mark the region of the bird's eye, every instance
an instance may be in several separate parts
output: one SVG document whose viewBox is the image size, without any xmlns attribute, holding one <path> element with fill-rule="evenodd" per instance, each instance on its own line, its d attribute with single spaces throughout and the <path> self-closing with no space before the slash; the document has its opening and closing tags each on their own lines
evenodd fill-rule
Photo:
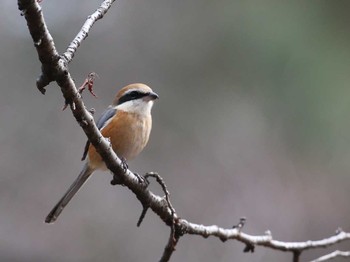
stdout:
<svg viewBox="0 0 350 262">
<path fill-rule="evenodd" d="M 134 98 L 138 97 L 139 93 L 138 91 L 132 91 L 130 94 L 130 96 Z"/>
<path fill-rule="evenodd" d="M 147 93 L 144 93 L 137 90 L 136 90 L 129 92 L 123 95 L 118 101 L 118 105 L 124 103 L 128 101 L 135 100 L 136 100 L 143 97 L 147 95 Z"/>
</svg>

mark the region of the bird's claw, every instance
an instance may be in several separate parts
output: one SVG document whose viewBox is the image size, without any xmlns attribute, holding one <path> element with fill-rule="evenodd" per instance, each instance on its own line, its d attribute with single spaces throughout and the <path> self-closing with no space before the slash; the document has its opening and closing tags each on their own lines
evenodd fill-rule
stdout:
<svg viewBox="0 0 350 262">
<path fill-rule="evenodd" d="M 128 169 L 128 167 L 129 167 L 125 158 L 123 157 L 121 157 L 122 166 L 124 173 L 126 173 Z"/>
<path fill-rule="evenodd" d="M 139 173 L 133 173 L 136 177 L 138 180 L 139 184 L 141 184 L 145 186 L 146 187 L 148 187 L 149 183 L 148 179 L 143 176 L 138 174 Z"/>
<path fill-rule="evenodd" d="M 145 186 L 143 187 L 148 187 L 149 183 L 148 179 L 143 176 L 138 174 L 139 173 L 133 173 L 137 179 L 139 184 L 141 184 Z M 111 183 L 111 185 L 123 184 L 121 180 L 118 176 L 114 175 L 113 174 L 113 178 L 110 183 Z M 121 157 L 122 167 L 125 174 L 128 170 L 128 168 L 129 168 L 125 158 L 123 157 Z"/>
</svg>

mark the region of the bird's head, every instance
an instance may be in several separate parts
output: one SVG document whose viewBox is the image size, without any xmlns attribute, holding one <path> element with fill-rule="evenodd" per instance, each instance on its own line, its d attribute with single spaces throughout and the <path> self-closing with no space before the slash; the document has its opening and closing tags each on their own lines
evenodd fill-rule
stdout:
<svg viewBox="0 0 350 262">
<path fill-rule="evenodd" d="M 113 102 L 113 105 L 116 109 L 127 112 L 141 114 L 149 114 L 153 105 L 154 100 L 158 99 L 159 97 L 150 87 L 144 84 L 140 83 L 135 83 L 124 87 L 118 92 L 116 97 Z"/>
</svg>

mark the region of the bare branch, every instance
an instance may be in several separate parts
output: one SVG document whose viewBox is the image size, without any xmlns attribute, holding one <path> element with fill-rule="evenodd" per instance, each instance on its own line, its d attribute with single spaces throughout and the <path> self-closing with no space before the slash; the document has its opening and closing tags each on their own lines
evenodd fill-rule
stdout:
<svg viewBox="0 0 350 262">
<path fill-rule="evenodd" d="M 31 35 L 38 54 L 39 59 L 42 65 L 42 73 L 37 80 L 37 87 L 43 95 L 45 93 L 45 87 L 52 81 L 54 81 L 57 71 L 62 70 L 58 61 L 60 57 L 55 47 L 53 39 L 47 28 L 42 12 L 41 6 L 37 2 L 36 0 L 29 0 L 25 1 L 18 1 L 18 7 L 22 14 L 25 18 L 27 22 L 27 25 Z"/>
<path fill-rule="evenodd" d="M 331 253 L 320 257 L 314 260 L 310 261 L 311 262 L 319 262 L 328 261 L 337 257 L 342 257 L 347 258 L 345 257 L 350 257 L 350 251 L 341 251 L 337 250 Z"/>
<path fill-rule="evenodd" d="M 67 64 L 71 62 L 77 49 L 85 38 L 87 38 L 88 34 L 94 23 L 103 17 L 107 12 L 112 5 L 115 0 L 105 0 L 100 6 L 93 14 L 89 15 L 87 19 L 77 35 L 69 45 L 65 53 L 63 54 L 63 58 Z"/>
<path fill-rule="evenodd" d="M 148 179 L 148 177 L 152 177 L 156 178 L 157 182 L 160 184 L 165 195 L 165 198 L 170 209 L 172 214 L 174 214 L 176 213 L 175 210 L 172 205 L 170 201 L 170 192 L 169 192 L 165 183 L 162 177 L 158 174 L 154 172 L 150 172 L 145 175 L 145 179 Z"/>
<path fill-rule="evenodd" d="M 180 219 L 171 204 L 169 198 L 169 194 L 163 180 L 160 182 L 166 195 L 165 198 L 156 195 L 150 191 L 144 183 L 140 183 L 140 178 L 129 170 L 124 168 L 123 162 L 118 157 L 112 149 L 108 140 L 103 137 L 96 126 L 92 116 L 86 109 L 79 93 L 71 77 L 67 68 L 67 63 L 71 61 L 77 49 L 87 34 L 93 24 L 105 14 L 114 1 L 104 1 L 100 8 L 91 16 L 88 18 L 81 31 L 73 41 L 62 58 L 58 55 L 52 38 L 46 26 L 41 9 L 36 0 L 18 0 L 18 6 L 25 18 L 40 60 L 42 64 L 42 74 L 38 80 L 37 85 L 40 91 L 44 94 L 45 88 L 51 81 L 56 81 L 60 87 L 65 100 L 68 104 L 75 118 L 82 128 L 93 146 L 94 146 L 105 162 L 107 166 L 118 179 L 121 182 L 132 191 L 139 200 L 143 207 L 148 207 L 161 218 L 161 220 L 171 227 L 171 234 L 166 249 L 163 255 L 165 259 L 169 259 L 179 238 L 185 234 L 200 235 L 206 238 L 213 235 L 223 241 L 230 239 L 235 239 L 245 244 L 249 251 L 253 251 L 255 246 L 262 246 L 277 250 L 291 252 L 294 256 L 294 261 L 298 261 L 301 253 L 306 250 L 311 249 L 328 247 L 342 241 L 350 239 L 350 234 L 340 230 L 335 235 L 325 239 L 315 241 L 295 242 L 285 242 L 274 240 L 270 232 L 260 236 L 255 236 L 243 233 L 242 228 L 243 224 L 230 229 L 221 228 L 215 225 L 211 226 L 206 226 L 189 222 L 184 219 Z"/>
<path fill-rule="evenodd" d="M 293 262 L 299 262 L 300 257 L 301 253 L 301 251 L 294 251 L 293 254 Z"/>
<path fill-rule="evenodd" d="M 165 247 L 164 251 L 160 260 L 160 262 L 166 262 L 170 260 L 171 256 L 175 250 L 175 247 L 179 239 L 180 235 L 177 235 L 175 231 L 175 226 L 171 226 L 171 230 L 168 241 L 167 245 Z"/>
<path fill-rule="evenodd" d="M 320 240 L 313 241 L 293 242 L 286 242 L 274 240 L 272 236 L 269 232 L 265 235 L 257 236 L 249 235 L 242 232 L 236 228 L 231 229 L 227 229 L 221 228 L 215 225 L 211 226 L 207 226 L 195 224 L 189 222 L 183 219 L 179 219 L 179 224 L 182 226 L 185 233 L 191 234 L 200 235 L 206 238 L 210 236 L 214 236 L 219 238 L 220 240 L 225 241 L 229 239 L 235 239 L 246 244 L 262 246 L 268 247 L 272 249 L 283 251 L 290 251 L 288 252 L 300 251 L 301 252 L 309 249 L 322 248 L 328 247 L 337 243 L 341 242 L 345 240 L 350 240 L 350 233 L 342 231 L 331 237 Z"/>
<path fill-rule="evenodd" d="M 145 178 L 148 182 L 148 177 L 152 177 L 156 178 L 156 181 L 160 184 L 165 195 L 165 199 L 167 202 L 167 204 L 170 209 L 173 220 L 172 221 L 170 234 L 167 245 L 165 247 L 164 251 L 160 260 L 160 262 L 164 262 L 169 261 L 171 256 L 175 250 L 175 247 L 180 237 L 181 235 L 182 237 L 182 232 L 176 232 L 176 225 L 177 221 L 175 216 L 176 212 L 170 201 L 170 194 L 164 181 L 162 177 L 158 174 L 154 172 L 150 172 L 145 175 Z M 143 211 L 139 220 L 138 226 L 140 224 L 145 214 L 145 207 L 144 207 Z"/>
</svg>

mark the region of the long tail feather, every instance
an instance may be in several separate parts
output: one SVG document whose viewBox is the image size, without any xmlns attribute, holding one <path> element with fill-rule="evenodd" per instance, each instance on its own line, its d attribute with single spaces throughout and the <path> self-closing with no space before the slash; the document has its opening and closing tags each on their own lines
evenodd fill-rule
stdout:
<svg viewBox="0 0 350 262">
<path fill-rule="evenodd" d="M 70 201 L 73 197 L 85 183 L 91 175 L 93 173 L 94 169 L 90 168 L 86 162 L 77 178 L 69 188 L 68 190 L 47 216 L 45 220 L 46 223 L 51 223 L 55 222 L 57 218 L 60 214 L 64 208 Z"/>
</svg>

